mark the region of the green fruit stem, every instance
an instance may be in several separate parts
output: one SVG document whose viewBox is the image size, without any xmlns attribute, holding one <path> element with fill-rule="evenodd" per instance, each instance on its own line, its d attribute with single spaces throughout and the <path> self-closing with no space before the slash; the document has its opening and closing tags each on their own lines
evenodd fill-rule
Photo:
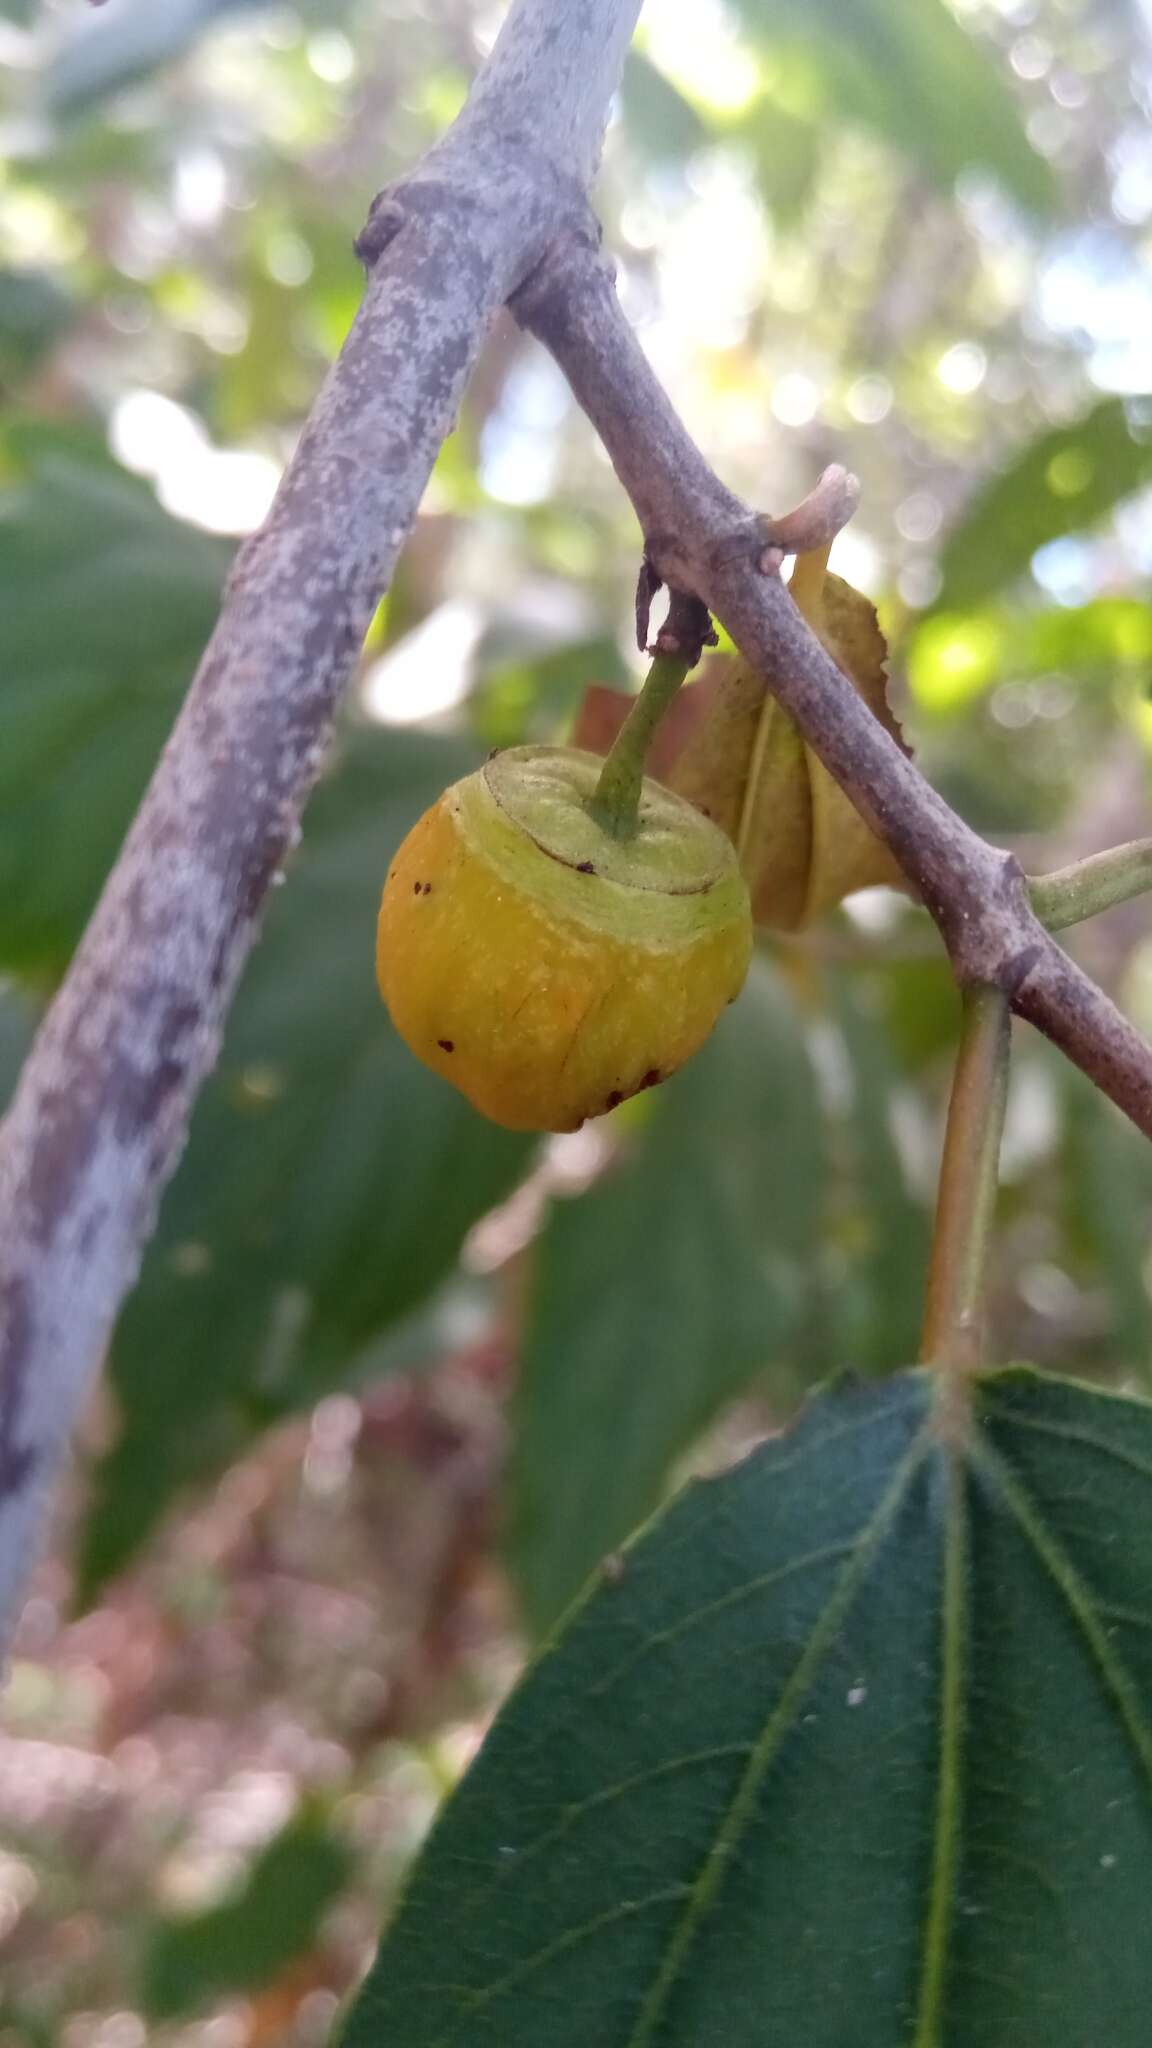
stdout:
<svg viewBox="0 0 1152 2048">
<path fill-rule="evenodd" d="M 693 665 L 683 654 L 658 652 L 641 691 L 624 722 L 605 761 L 589 809 L 602 828 L 617 839 L 629 839 L 637 832 L 639 803 L 648 750 L 656 729 Z"/>
<path fill-rule="evenodd" d="M 964 990 L 961 1035 L 949 1107 L 940 1177 L 921 1349 L 923 1364 L 969 1373 L 984 1364 L 986 1282 L 999 1178 L 999 1159 L 1009 1078 L 1011 1015 L 1007 998 L 999 988 L 981 985 Z"/>
</svg>

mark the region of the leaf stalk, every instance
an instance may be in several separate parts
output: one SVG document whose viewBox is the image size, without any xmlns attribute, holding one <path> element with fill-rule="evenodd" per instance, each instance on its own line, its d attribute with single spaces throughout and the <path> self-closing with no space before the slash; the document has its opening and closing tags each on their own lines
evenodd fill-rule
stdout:
<svg viewBox="0 0 1152 2048">
<path fill-rule="evenodd" d="M 998 1185 L 999 1156 L 1007 1098 L 1010 1057 L 1011 1012 L 1005 992 L 993 986 L 976 985 L 964 990 L 961 1034 L 946 1127 L 921 1346 L 921 1362 L 946 1370 L 973 1372 L 984 1363 L 987 1275 Z"/>
</svg>

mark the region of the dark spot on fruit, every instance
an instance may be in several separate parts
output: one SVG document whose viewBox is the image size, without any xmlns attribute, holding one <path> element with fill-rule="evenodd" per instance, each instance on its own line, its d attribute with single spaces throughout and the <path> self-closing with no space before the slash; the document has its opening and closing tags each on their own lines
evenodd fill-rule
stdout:
<svg viewBox="0 0 1152 2048">
<path fill-rule="evenodd" d="M 640 1090 L 644 1090 L 659 1084 L 663 1078 L 660 1069 L 653 1068 L 648 1070 L 642 1078 L 639 1085 Z"/>
<path fill-rule="evenodd" d="M 442 1038 L 437 1041 L 439 1047 L 447 1053 L 455 1052 L 454 1041 Z"/>
<path fill-rule="evenodd" d="M 595 874 L 595 868 L 592 861 L 584 861 L 577 864 L 576 872 L 586 874 Z"/>
<path fill-rule="evenodd" d="M 414 883 L 414 894 L 418 896 L 422 893 L 422 884 L 418 881 Z"/>
<path fill-rule="evenodd" d="M 609 1093 L 606 1103 L 606 1111 L 611 1111 L 620 1105 L 624 1098 L 622 1092 L 618 1090 L 614 1090 Z"/>
</svg>

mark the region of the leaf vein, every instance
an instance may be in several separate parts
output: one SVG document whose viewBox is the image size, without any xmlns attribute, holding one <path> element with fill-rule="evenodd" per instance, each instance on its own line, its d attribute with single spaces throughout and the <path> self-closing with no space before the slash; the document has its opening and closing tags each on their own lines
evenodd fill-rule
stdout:
<svg viewBox="0 0 1152 2048">
<path fill-rule="evenodd" d="M 986 1400 L 983 1405 L 994 1413 L 997 1420 L 1004 1429 L 1018 1429 L 1054 1438 L 1091 1449 L 1112 1460 L 1127 1467 L 1145 1480 L 1152 1481 L 1152 1460 L 1144 1459 L 1120 1445 L 1115 1444 L 1091 1431 L 1075 1426 L 1023 1415 L 1013 1408 L 998 1408 L 994 1401 Z"/>
<path fill-rule="evenodd" d="M 625 1900 L 568 1930 L 523 1959 L 501 1977 L 465 1993 L 462 2005 L 447 2031 L 437 2036 L 431 2048 L 451 2048 L 452 2042 L 458 2039 L 461 2025 L 494 2000 L 513 1989 L 547 1963 L 606 1928 L 662 1904 L 667 1904 L 684 1896 L 686 1886 L 680 1882 L 633 1900 Z M 456 1991 L 461 1987 L 440 1987 Z"/>
<path fill-rule="evenodd" d="M 751 1822 L 760 1790 L 786 1736 L 791 1732 L 813 1680 L 845 1620 L 865 1575 L 892 1525 L 930 1442 L 926 1428 L 918 1434 L 885 1494 L 849 1549 L 848 1560 L 821 1612 L 809 1640 L 766 1723 L 694 1880 L 686 1889 L 686 1905 L 675 1926 L 627 2048 L 649 2048 L 660 2025 L 698 1929 Z"/>
<path fill-rule="evenodd" d="M 996 1487 L 1062 1599 L 1092 1657 L 1097 1680 L 1118 1716 L 1147 1782 L 1152 1788 L 1152 1727 L 1142 1713 L 1139 1690 L 1115 1650 L 1090 1591 L 1057 1539 L 1049 1533 L 1028 1491 L 1003 1456 L 984 1440 L 971 1448 L 972 1459 Z"/>
<path fill-rule="evenodd" d="M 939 1767 L 930 1889 L 924 1932 L 924 1950 L 912 2048 L 938 2048 L 949 1964 L 963 1815 L 960 1763 L 966 1720 L 964 1685 L 968 1630 L 968 1534 L 963 1471 L 954 1457 L 949 1460 L 941 1637 Z"/>
</svg>

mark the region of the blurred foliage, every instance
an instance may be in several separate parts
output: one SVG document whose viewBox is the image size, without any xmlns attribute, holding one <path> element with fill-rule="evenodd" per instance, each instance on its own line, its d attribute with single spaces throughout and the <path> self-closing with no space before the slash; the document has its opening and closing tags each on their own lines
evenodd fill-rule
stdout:
<svg viewBox="0 0 1152 2048">
<path fill-rule="evenodd" d="M 321 1813 L 302 1811 L 257 1855 L 237 1891 L 206 1912 L 157 1922 L 150 1931 L 141 1965 L 143 2011 L 157 2019 L 169 2019 L 202 2007 L 223 1992 L 263 1988 L 315 1944 L 322 1915 L 349 1880 L 350 1858 Z"/>
<path fill-rule="evenodd" d="M 148 486 L 123 472 L 91 444 L 93 435 L 39 426 L 27 433 L 16 423 L 0 442 L 10 477 L 0 529 L 0 595 L 10 667 L 5 680 L 6 742 L 0 767 L 0 948 L 5 966 L 50 983 L 68 961 L 178 707 L 193 663 L 215 617 L 229 550 L 218 541 L 178 523 L 162 511 Z"/>
<path fill-rule="evenodd" d="M 1058 427 L 1031 440 L 1021 455 L 979 493 L 950 533 L 941 554 L 941 586 L 937 602 L 942 609 L 978 604 L 1026 572 L 1033 557 L 1043 545 L 1098 521 L 1152 476 L 1152 432 L 1117 399 L 1102 400 L 1074 425 Z"/>
<path fill-rule="evenodd" d="M 745 991 L 696 1060 L 656 1095 L 623 1159 L 580 1197 L 554 1201 L 538 1242 L 524 1333 L 509 1479 L 509 1552 L 529 1623 L 542 1633 L 599 1561 L 657 1503 L 672 1460 L 688 1451 L 720 1407 L 761 1377 L 790 1406 L 801 1328 L 818 1283 L 811 1253 L 819 1232 L 823 1173 L 819 1107 L 814 1078 L 794 1009 L 768 970 L 755 969 Z M 604 1443 L 614 1446 L 606 1471 Z"/>
<path fill-rule="evenodd" d="M 1005 83 L 942 0 L 855 0 L 847 8 L 838 0 L 735 0 L 734 12 L 746 27 L 752 45 L 765 53 L 769 75 L 786 101 L 789 89 L 807 101 L 820 126 L 857 122 L 908 153 L 925 173 L 949 191 L 957 174 L 975 163 L 997 174 L 1007 192 L 1029 207 L 1046 212 L 1054 203 L 1057 189 L 1048 166 L 1027 141 L 1019 109 Z"/>
<path fill-rule="evenodd" d="M 489 1129 L 397 1046 L 372 990 L 373 905 L 392 845 L 434 791 L 488 746 L 564 734 L 586 682 L 628 683 L 635 522 L 554 369 L 505 322 L 494 332 L 364 656 L 349 713 L 246 979 L 136 1294 L 123 1316 L 67 1513 L 19 1645 L 0 1752 L 0 2041 L 83 2048 L 186 2044 L 318 2041 L 369 1950 L 380 1901 L 515 1665 L 516 1626 L 541 1627 L 685 1468 L 716 1463 L 781 1419 L 830 1364 L 879 1375 L 913 1358 L 955 997 L 923 912 L 874 894 L 771 953 L 709 1049 L 669 1088 L 572 1140 L 536 1147 Z M 894 649 L 898 707 L 924 766 L 953 802 L 1035 868 L 1145 830 L 1149 667 L 1152 62 L 1141 12 L 1122 0 L 649 0 L 612 129 L 599 194 L 628 309 L 691 427 L 736 490 L 780 510 L 835 456 L 861 474 L 864 507 L 832 567 L 876 597 Z M 277 5 L 5 0 L 0 18 L 0 606 L 0 1094 L 93 903 L 208 631 L 234 543 L 256 524 L 360 294 L 352 241 L 372 194 L 434 140 L 459 104 L 492 22 L 479 0 L 283 0 Z M 1005 1354 L 1111 1383 L 1152 1373 L 1147 1257 L 1152 1181 L 1144 1147 L 1024 1032 L 1007 1138 L 996 1312 Z M 216 1855 L 245 1770 L 309 1792 L 335 1778 L 348 1789 L 335 1839 L 374 1844 L 332 1912 L 272 1910 L 284 1939 L 259 1987 L 224 1967 L 236 1919 L 277 1873 L 274 1827 Z M 1069 941 L 1137 1016 L 1152 1016 L 1152 958 L 1138 906 Z M 200 1873 L 192 1919 L 168 1912 L 186 1872 Z"/>
</svg>

